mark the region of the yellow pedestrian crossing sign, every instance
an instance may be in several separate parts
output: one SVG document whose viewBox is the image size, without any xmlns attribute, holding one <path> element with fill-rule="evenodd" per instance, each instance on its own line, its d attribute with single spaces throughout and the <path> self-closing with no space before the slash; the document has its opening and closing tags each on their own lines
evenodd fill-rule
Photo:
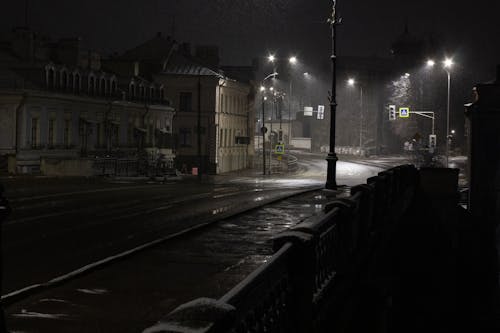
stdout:
<svg viewBox="0 0 500 333">
<path fill-rule="evenodd" d="M 285 149 L 284 144 L 279 144 L 277 145 L 276 145 L 275 149 L 275 153 L 278 154 L 283 154 L 285 153 Z"/>
<path fill-rule="evenodd" d="M 408 118 L 410 114 L 410 108 L 408 107 L 400 107 L 399 110 L 399 117 L 402 118 Z"/>
</svg>

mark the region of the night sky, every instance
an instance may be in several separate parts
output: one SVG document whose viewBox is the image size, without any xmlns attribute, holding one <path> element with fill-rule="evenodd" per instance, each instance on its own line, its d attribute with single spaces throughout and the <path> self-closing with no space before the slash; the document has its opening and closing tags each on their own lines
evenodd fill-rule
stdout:
<svg viewBox="0 0 500 333">
<path fill-rule="evenodd" d="M 208 1 L 182 0 L 126 0 L 114 1 L 92 0 L 30 0 L 29 24 L 34 30 L 45 33 L 55 38 L 81 36 L 88 47 L 101 51 L 105 55 L 115 51 L 120 52 L 150 38 L 160 31 L 167 35 L 172 35 L 179 41 L 195 43 L 211 43 L 220 45 L 223 64 L 249 64 L 252 57 L 263 57 L 271 50 L 284 57 L 294 52 L 304 63 L 317 64 L 329 61 L 329 28 L 325 21 L 330 14 L 331 0 L 212 0 Z M 486 81 L 493 78 L 496 64 L 500 62 L 500 26 L 498 1 L 477 0 L 465 6 L 457 1 L 445 0 L 426 0 L 414 1 L 388 0 L 373 1 L 361 0 L 339 0 L 338 9 L 343 22 L 338 31 L 338 55 L 368 55 L 389 56 L 390 43 L 402 33 L 406 21 L 411 32 L 417 35 L 431 33 L 441 39 L 462 70 L 468 71 L 470 80 Z M 2 6 L 0 28 L 3 32 L 24 24 L 24 1 L 10 1 Z"/>
</svg>

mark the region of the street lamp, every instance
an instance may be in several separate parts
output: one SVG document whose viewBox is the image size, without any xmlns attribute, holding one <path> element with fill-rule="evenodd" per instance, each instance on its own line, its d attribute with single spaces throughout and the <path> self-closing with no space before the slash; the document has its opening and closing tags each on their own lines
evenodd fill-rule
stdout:
<svg viewBox="0 0 500 333">
<path fill-rule="evenodd" d="M 261 128 L 263 147 L 263 175 L 267 174 L 266 173 L 265 148 L 265 102 L 268 98 L 264 94 L 266 90 L 265 85 L 265 81 L 269 79 L 270 78 L 275 78 L 278 74 L 277 72 L 273 72 L 265 77 L 261 82 L 260 90 L 262 94 L 262 128 Z M 272 88 L 271 86 L 271 90 L 272 92 Z"/>
<path fill-rule="evenodd" d="M 359 150 L 361 156 L 362 146 L 362 139 L 363 119 L 363 87 L 360 83 L 359 85 L 360 89 L 360 102 L 359 121 Z M 347 82 L 349 86 L 353 87 L 357 84 L 356 83 L 355 79 L 351 78 L 349 78 Z"/>
<path fill-rule="evenodd" d="M 291 131 L 292 123 L 291 119 L 292 99 L 293 95 L 292 94 L 292 74 L 291 67 L 289 67 L 289 87 L 288 96 L 289 94 L 288 101 L 288 117 L 289 121 L 288 132 L 288 138 L 290 144 L 291 138 Z M 287 59 L 289 66 L 293 66 L 297 65 L 299 61 L 297 57 L 295 56 L 291 56 Z M 273 54 L 269 54 L 267 58 L 269 62 L 273 63 L 273 64 L 279 59 Z M 281 60 L 286 60 L 282 58 L 281 58 Z"/>
<path fill-rule="evenodd" d="M 335 153 L 335 149 L 336 105 L 337 107 L 336 98 L 336 25 L 339 24 L 336 13 L 336 0 L 332 0 L 332 12 L 328 22 L 331 28 L 331 50 L 332 72 L 332 80 L 331 95 L 329 99 L 330 103 L 330 109 L 331 113 L 330 118 L 330 136 L 329 141 L 330 145 L 329 149 L 329 153 L 326 159 L 327 161 L 327 178 L 325 188 L 330 189 L 337 189 L 336 176 L 336 163 L 338 159 Z"/>
<path fill-rule="evenodd" d="M 448 58 L 443 61 L 443 67 L 447 74 L 447 116 L 446 131 L 447 135 L 446 140 L 446 165 L 448 168 L 449 164 L 449 156 L 450 140 L 449 135 L 450 135 L 449 131 L 450 119 L 449 120 L 450 114 L 450 89 L 451 77 L 450 70 L 453 64 L 453 61 L 449 58 Z"/>
<path fill-rule="evenodd" d="M 449 126 L 450 120 L 449 122 L 450 114 L 450 91 L 451 75 L 450 70 L 454 63 L 451 58 L 446 58 L 443 62 L 443 68 L 447 74 L 447 100 L 446 123 L 446 166 L 448 167 L 449 158 L 450 136 Z M 436 63 L 430 58 L 427 62 L 427 67 L 433 67 Z"/>
</svg>

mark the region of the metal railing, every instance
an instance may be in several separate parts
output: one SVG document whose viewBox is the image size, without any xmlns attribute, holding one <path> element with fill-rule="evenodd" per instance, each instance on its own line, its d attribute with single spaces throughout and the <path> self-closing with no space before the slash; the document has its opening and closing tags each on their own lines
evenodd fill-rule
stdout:
<svg viewBox="0 0 500 333">
<path fill-rule="evenodd" d="M 314 216 L 274 238 L 274 256 L 218 300 L 203 298 L 179 306 L 158 324 L 146 329 L 143 333 L 164 332 L 202 332 L 206 333 L 245 332 L 325 332 L 342 325 L 339 320 L 356 282 L 374 244 L 388 236 L 411 205 L 417 188 L 418 172 L 413 165 L 404 165 L 380 173 L 376 176 L 368 179 L 366 183 L 352 188 L 350 197 L 333 201 L 327 205 L 323 216 Z"/>
<path fill-rule="evenodd" d="M 161 176 L 169 174 L 175 174 L 175 172 L 173 160 L 168 160 L 163 163 L 152 163 L 144 159 L 127 159 L 105 158 L 94 159 L 92 166 L 95 175 L 127 177 L 140 176 Z"/>
</svg>

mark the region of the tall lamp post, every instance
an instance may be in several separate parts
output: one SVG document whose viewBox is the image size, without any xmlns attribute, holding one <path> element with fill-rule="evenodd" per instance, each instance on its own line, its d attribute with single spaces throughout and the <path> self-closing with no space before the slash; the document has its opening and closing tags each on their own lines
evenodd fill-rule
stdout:
<svg viewBox="0 0 500 333">
<path fill-rule="evenodd" d="M 362 149 L 363 143 L 362 145 L 363 137 L 362 133 L 363 127 L 363 87 L 360 83 L 359 87 L 360 89 L 360 101 L 359 122 L 359 146 L 360 156 L 361 154 Z M 357 82 L 353 78 L 349 78 L 347 82 L 349 86 L 355 87 L 353 86 L 355 86 Z"/>
<path fill-rule="evenodd" d="M 293 94 L 292 93 L 292 80 L 292 67 L 298 64 L 298 60 L 296 56 L 290 56 L 287 60 L 289 65 L 290 65 L 288 73 L 289 75 L 289 80 L 288 101 L 288 117 L 289 121 L 288 132 L 288 140 L 290 145 L 291 139 L 291 129 L 292 123 L 291 119 L 292 101 Z M 274 54 L 270 54 L 267 58 L 269 62 L 273 63 L 274 64 L 278 59 Z"/>
<path fill-rule="evenodd" d="M 266 157 L 265 148 L 265 102 L 267 98 L 264 93 L 265 93 L 266 89 L 264 85 L 264 84 L 267 79 L 276 77 L 278 74 L 277 72 L 273 72 L 265 77 L 261 82 L 261 85 L 260 90 L 262 94 L 262 126 L 261 131 L 262 135 L 263 147 L 263 175 L 266 175 L 266 160 L 265 155 Z"/>
<path fill-rule="evenodd" d="M 449 158 L 450 138 L 450 129 L 449 131 L 450 123 L 450 86 L 451 80 L 450 69 L 453 64 L 452 60 L 450 59 L 445 59 L 443 63 L 444 67 L 445 72 L 446 70 L 447 76 L 447 113 L 446 134 L 446 165 L 448 168 L 449 164 Z"/>
<path fill-rule="evenodd" d="M 330 103 L 330 142 L 329 154 L 326 159 L 327 161 L 327 178 L 325 186 L 326 189 L 337 189 L 336 176 L 336 163 L 338 159 L 335 153 L 336 113 L 336 58 L 336 26 L 338 23 L 336 12 L 336 0 L 332 0 L 332 10 L 331 17 L 327 20 L 331 27 L 331 50 L 332 72 L 332 80 L 331 95 L 329 99 Z"/>
<path fill-rule="evenodd" d="M 451 75 L 450 70 L 453 65 L 452 59 L 446 58 L 443 62 L 443 67 L 447 75 L 447 96 L 446 119 L 446 165 L 448 168 L 449 162 L 449 158 L 450 138 L 450 129 L 449 131 L 450 123 L 450 93 Z M 433 67 L 436 63 L 431 59 L 427 61 L 427 67 Z"/>
</svg>

